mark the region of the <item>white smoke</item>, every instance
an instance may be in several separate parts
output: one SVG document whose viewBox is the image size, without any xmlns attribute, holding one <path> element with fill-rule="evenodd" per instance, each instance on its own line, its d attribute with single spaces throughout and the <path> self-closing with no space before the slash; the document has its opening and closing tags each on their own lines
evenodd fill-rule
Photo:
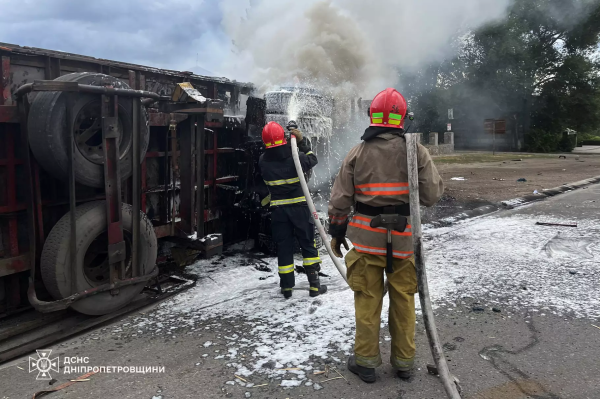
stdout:
<svg viewBox="0 0 600 399">
<path fill-rule="evenodd" d="M 305 84 L 318 87 L 335 95 L 371 97 L 384 88 L 397 85 L 398 70 L 414 70 L 429 63 L 452 56 L 456 49 L 451 46 L 453 39 L 462 33 L 503 16 L 511 0 L 383 0 L 370 2 L 362 0 L 221 0 L 225 33 L 232 39 L 232 51 L 222 71 L 236 79 L 254 82 L 261 93 L 281 85 Z"/>
</svg>

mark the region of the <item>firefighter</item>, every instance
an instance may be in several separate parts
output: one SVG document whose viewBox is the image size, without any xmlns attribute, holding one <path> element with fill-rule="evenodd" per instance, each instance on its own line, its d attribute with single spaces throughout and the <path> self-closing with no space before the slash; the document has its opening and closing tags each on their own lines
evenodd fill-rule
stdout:
<svg viewBox="0 0 600 399">
<path fill-rule="evenodd" d="M 408 224 L 404 231 L 392 231 L 393 273 L 386 273 L 389 284 L 389 328 L 392 339 L 390 362 L 401 379 L 410 379 L 415 353 L 415 308 L 414 295 L 417 291 L 417 279 L 414 265 L 413 244 L 410 222 L 409 191 L 406 141 L 404 135 L 404 123 L 407 112 L 407 102 L 396 89 L 388 88 L 375 97 L 369 110 L 370 124 L 361 138 L 363 142 L 352 148 L 344 160 L 333 186 L 328 210 L 330 223 L 329 232 L 332 237 L 331 246 L 335 255 L 342 258 L 341 247 L 349 248 L 345 239 L 346 233 L 354 247 L 345 256 L 349 286 L 354 291 L 356 326 L 354 355 L 348 359 L 348 369 L 359 376 L 364 382 L 374 382 L 376 378 L 375 368 L 382 364 L 379 348 L 379 332 L 384 290 L 384 271 L 386 267 L 387 239 L 387 230 L 381 227 L 373 228 L 370 223 L 373 218 L 382 214 L 397 214 L 407 218 Z M 419 190 L 421 205 L 433 206 L 442 196 L 444 188 L 442 180 L 426 148 L 418 144 Z M 353 207 L 354 215 L 348 218 Z"/>
<path fill-rule="evenodd" d="M 266 147 L 265 153 L 259 158 L 259 172 L 270 193 L 263 202 L 264 206 L 270 201 L 272 236 L 277 245 L 278 267 L 280 282 L 281 292 L 286 299 L 290 298 L 295 285 L 294 262 L 295 238 L 299 242 L 303 257 L 303 267 L 306 272 L 310 286 L 309 295 L 315 297 L 327 291 L 327 285 L 320 285 L 319 274 L 321 260 L 315 244 L 315 232 L 314 221 L 307 205 L 294 164 L 291 145 L 287 142 L 283 127 L 275 122 L 269 122 L 262 131 L 262 139 Z M 291 132 L 296 138 L 298 146 L 300 162 L 305 173 L 309 172 L 319 161 L 311 150 L 311 145 L 309 139 L 304 139 L 302 134 L 297 128 L 291 128 Z"/>
</svg>

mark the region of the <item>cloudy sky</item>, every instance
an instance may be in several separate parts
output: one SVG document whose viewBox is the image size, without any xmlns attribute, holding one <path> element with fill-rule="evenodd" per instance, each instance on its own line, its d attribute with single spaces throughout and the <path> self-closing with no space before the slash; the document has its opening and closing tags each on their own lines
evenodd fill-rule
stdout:
<svg viewBox="0 0 600 399">
<path fill-rule="evenodd" d="M 230 50 L 229 42 L 221 26 L 222 15 L 218 0 L 0 0 L 0 42 L 50 49 L 139 64 L 179 70 L 189 70 L 196 66 L 197 53 L 199 66 L 218 73 L 223 60 Z"/>
</svg>

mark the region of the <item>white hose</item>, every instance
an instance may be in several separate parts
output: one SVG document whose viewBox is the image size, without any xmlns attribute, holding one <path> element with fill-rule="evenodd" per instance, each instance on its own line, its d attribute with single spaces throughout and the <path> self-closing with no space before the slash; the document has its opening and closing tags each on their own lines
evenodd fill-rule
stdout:
<svg viewBox="0 0 600 399">
<path fill-rule="evenodd" d="M 308 205 L 315 222 L 320 235 L 332 260 L 339 272 L 347 283 L 346 268 L 333 253 L 329 240 L 321 223 L 317 213 L 308 188 L 300 162 L 298 153 L 298 149 L 295 136 L 292 135 L 291 140 L 292 154 L 295 166 L 301 185 L 304 194 Z"/>
</svg>

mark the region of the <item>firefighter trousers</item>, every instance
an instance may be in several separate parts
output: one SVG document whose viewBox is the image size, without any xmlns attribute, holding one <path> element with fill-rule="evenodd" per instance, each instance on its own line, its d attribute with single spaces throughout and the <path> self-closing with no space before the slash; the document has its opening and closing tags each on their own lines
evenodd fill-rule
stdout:
<svg viewBox="0 0 600 399">
<path fill-rule="evenodd" d="M 271 213 L 272 236 L 277 245 L 277 251 L 280 281 L 280 285 L 283 290 L 290 290 L 295 286 L 294 263 L 295 241 L 296 238 L 300 246 L 303 258 L 303 265 L 309 281 L 311 290 L 319 291 L 320 285 L 318 273 L 320 269 L 321 260 L 315 244 L 315 230 L 314 221 L 308 207 L 304 205 L 275 207 Z"/>
<path fill-rule="evenodd" d="M 357 364 L 364 367 L 375 368 L 382 364 L 379 346 L 379 334 L 384 291 L 384 276 L 387 257 L 360 253 L 353 249 L 346 255 L 346 260 L 348 283 L 354 292 L 355 304 L 356 331 L 354 352 Z M 414 259 L 394 259 L 393 267 L 394 273 L 388 275 L 390 304 L 389 309 L 389 328 L 391 336 L 391 356 L 390 361 L 393 367 L 398 370 L 408 371 L 413 367 L 415 352 L 415 345 L 414 341 L 416 320 L 414 296 L 417 291 L 417 280 Z"/>
</svg>

